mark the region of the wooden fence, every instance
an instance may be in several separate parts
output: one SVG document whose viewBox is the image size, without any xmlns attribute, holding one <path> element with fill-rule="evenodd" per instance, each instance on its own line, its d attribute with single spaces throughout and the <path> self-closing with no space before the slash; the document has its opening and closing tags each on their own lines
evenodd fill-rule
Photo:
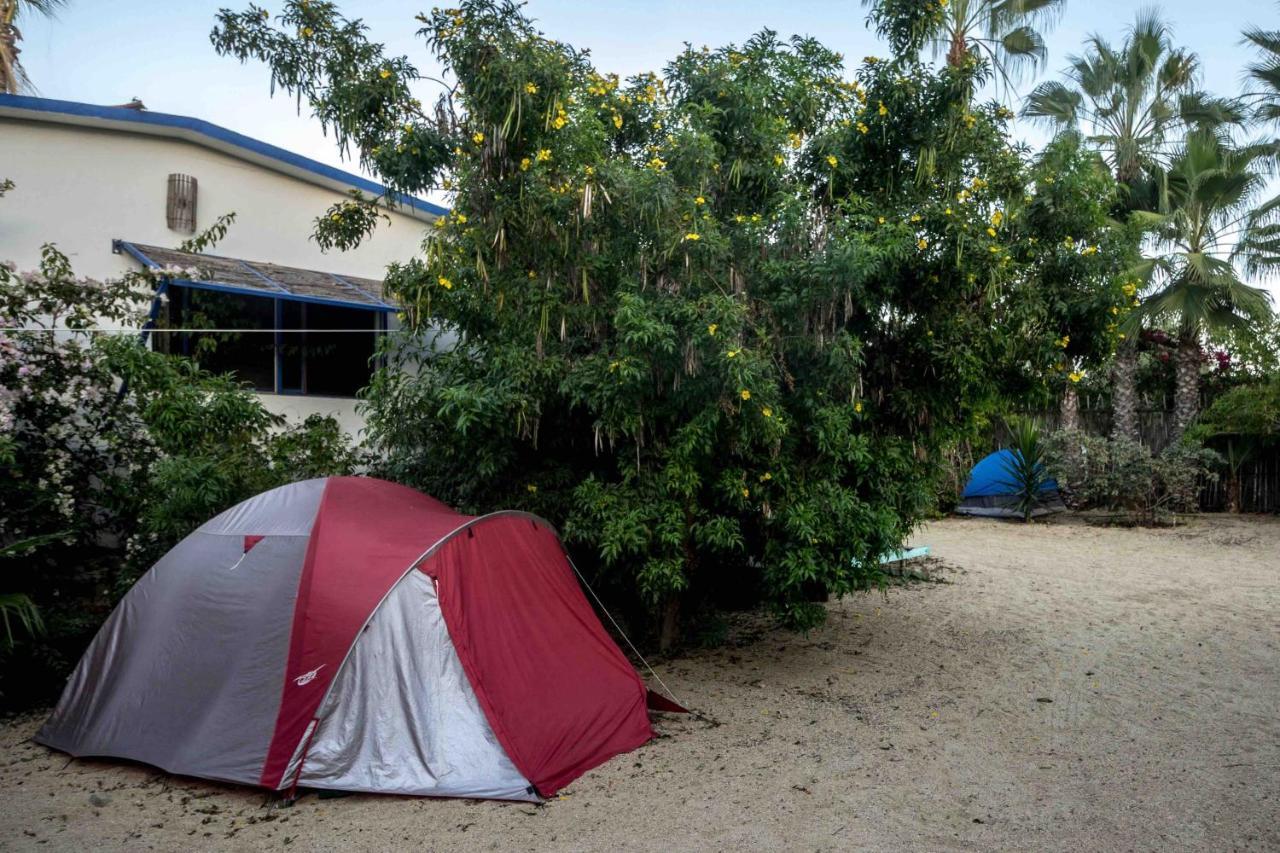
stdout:
<svg viewBox="0 0 1280 853">
<path fill-rule="evenodd" d="M 1280 448 L 1275 448 L 1247 461 L 1241 469 L 1241 512 L 1280 513 Z M 1162 396 L 1141 400 L 1138 411 L 1139 431 L 1143 443 L 1157 453 L 1170 443 L 1173 420 L 1171 400 Z M 1082 395 L 1080 399 L 1080 414 L 1083 427 L 1088 434 L 1109 435 L 1112 420 L 1109 395 Z M 1226 509 L 1225 480 L 1221 478 L 1214 482 L 1205 482 L 1200 497 L 1201 509 L 1207 511 L 1220 511 Z M 1060 411 L 1028 412 L 1050 430 L 1057 430 L 1060 420 Z M 1000 434 L 1001 444 L 1008 437 Z"/>
</svg>

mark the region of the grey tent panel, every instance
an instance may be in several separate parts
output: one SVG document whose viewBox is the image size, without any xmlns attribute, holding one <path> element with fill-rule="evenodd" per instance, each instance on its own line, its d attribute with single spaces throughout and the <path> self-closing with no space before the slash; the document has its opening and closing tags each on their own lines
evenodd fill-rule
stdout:
<svg viewBox="0 0 1280 853">
<path fill-rule="evenodd" d="M 318 788 L 418 795 L 538 801 L 530 785 L 510 761 L 487 722 L 447 632 L 431 577 L 413 570 L 388 595 L 357 642 L 316 717 L 320 720 L 302 762 L 300 785 Z"/>
<path fill-rule="evenodd" d="M 53 714 L 36 736 L 36 741 L 78 756 L 114 756 L 145 762 L 176 773 L 257 785 L 279 711 L 280 691 L 262 686 L 283 684 L 296 596 L 311 527 L 325 484 L 317 479 L 271 490 L 216 517 L 171 550 L 130 590 L 100 630 L 73 673 Z M 246 552 L 245 535 L 267 535 Z"/>
</svg>

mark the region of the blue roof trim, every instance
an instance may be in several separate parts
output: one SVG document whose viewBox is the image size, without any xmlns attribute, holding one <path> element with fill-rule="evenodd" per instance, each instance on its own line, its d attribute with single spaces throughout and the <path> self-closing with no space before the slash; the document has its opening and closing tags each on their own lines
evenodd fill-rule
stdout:
<svg viewBox="0 0 1280 853">
<path fill-rule="evenodd" d="M 386 195 L 397 204 L 434 216 L 447 215 L 448 209 L 421 199 L 395 192 L 375 182 L 200 119 L 178 115 L 20 95 L 0 94 L 0 107 L 40 113 L 59 114 L 188 131 L 253 153 L 377 196 Z"/>
</svg>

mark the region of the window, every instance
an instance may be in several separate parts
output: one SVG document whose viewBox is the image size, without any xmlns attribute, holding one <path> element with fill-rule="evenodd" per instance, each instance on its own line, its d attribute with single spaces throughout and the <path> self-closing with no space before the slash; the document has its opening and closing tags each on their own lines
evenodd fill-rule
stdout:
<svg viewBox="0 0 1280 853">
<path fill-rule="evenodd" d="M 191 357 L 210 372 L 231 374 L 262 392 L 351 397 L 367 384 L 372 376 L 378 333 L 385 329 L 385 314 L 374 311 L 216 291 L 174 285 L 170 287 L 166 315 L 162 316 L 153 338 L 156 350 Z M 177 331 L 182 328 L 219 331 Z"/>
</svg>

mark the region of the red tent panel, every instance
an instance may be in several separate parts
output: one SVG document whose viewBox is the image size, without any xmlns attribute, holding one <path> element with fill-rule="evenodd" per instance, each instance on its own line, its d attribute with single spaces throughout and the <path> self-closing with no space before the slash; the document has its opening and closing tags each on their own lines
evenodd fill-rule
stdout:
<svg viewBox="0 0 1280 853">
<path fill-rule="evenodd" d="M 337 477 L 328 479 L 312 531 L 299 584 L 281 704 L 260 783 L 269 788 L 282 788 L 288 764 L 359 632 L 380 601 L 425 550 L 469 519 L 438 501 L 412 489 L 384 481 L 357 477 Z"/>
<path fill-rule="evenodd" d="M 646 709 L 646 687 L 603 628 L 583 594 L 554 532 L 526 516 L 506 515 L 486 519 L 444 544 L 421 568 L 436 579 L 440 604 L 449 634 L 491 727 L 518 770 L 545 796 L 550 796 L 581 774 L 620 753 L 637 748 L 653 736 Z"/>
</svg>

